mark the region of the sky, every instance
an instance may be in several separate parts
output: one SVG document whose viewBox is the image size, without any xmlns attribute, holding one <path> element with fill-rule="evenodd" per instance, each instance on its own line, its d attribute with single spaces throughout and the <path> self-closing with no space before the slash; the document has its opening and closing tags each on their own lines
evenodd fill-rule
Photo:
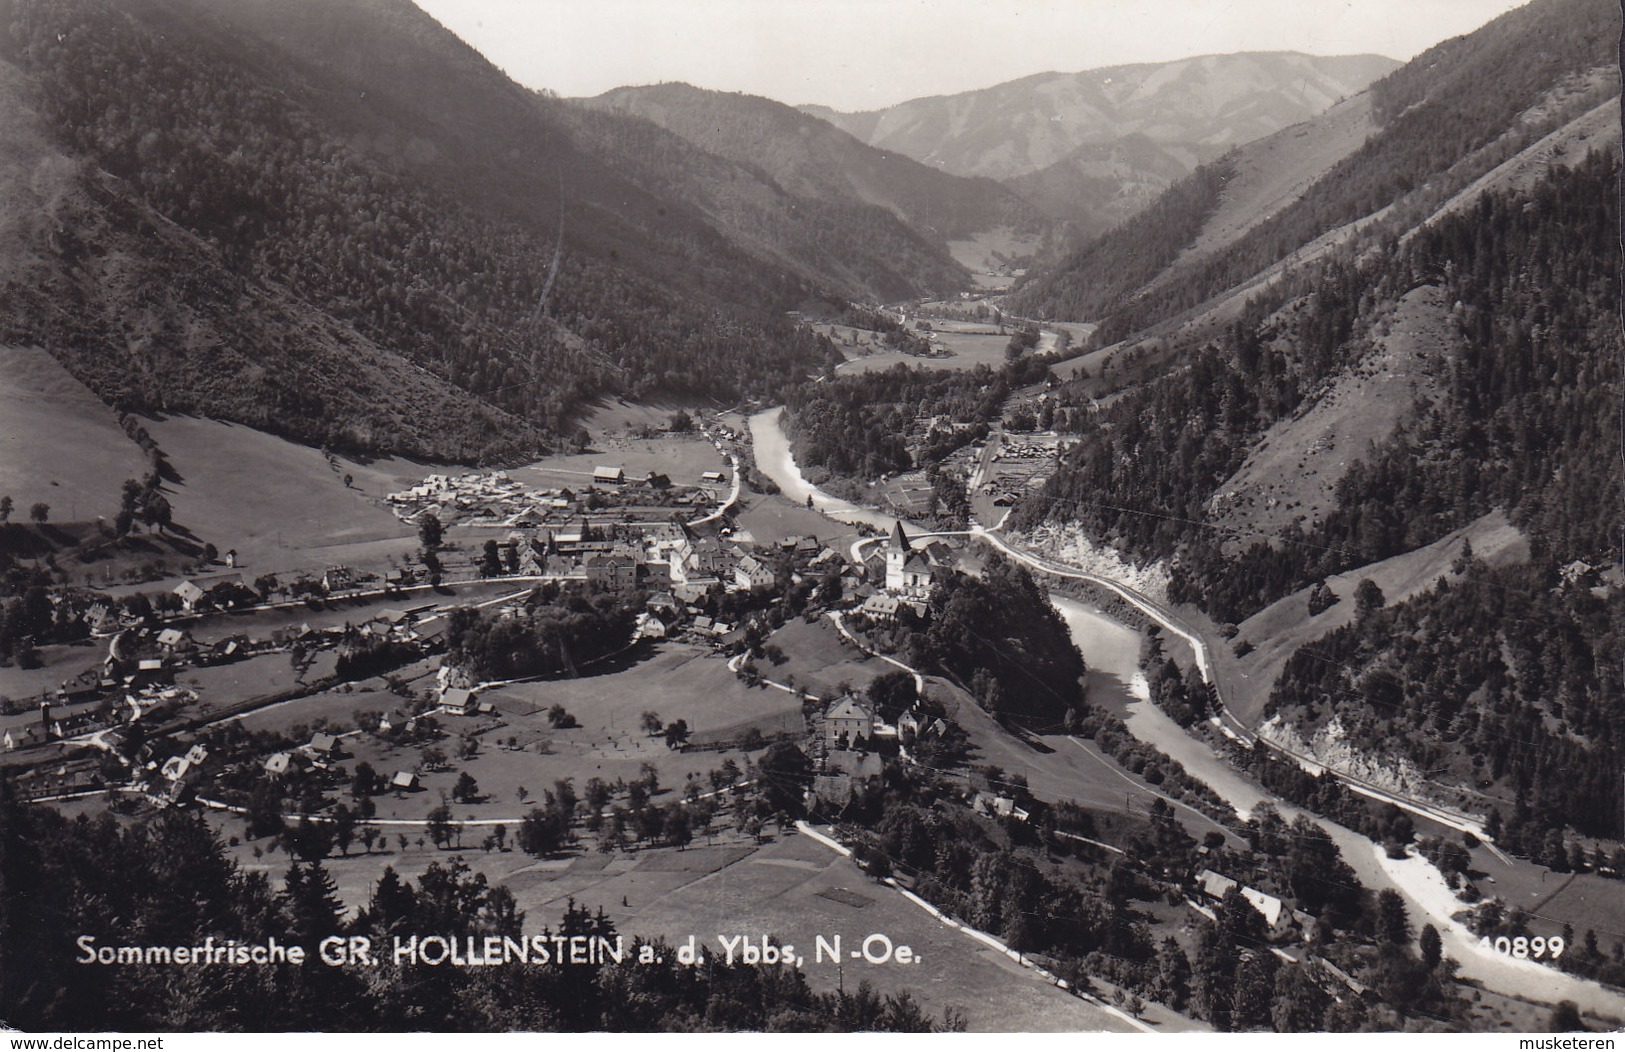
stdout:
<svg viewBox="0 0 1625 1052">
<path fill-rule="evenodd" d="M 817 102 L 842 110 L 875 109 L 917 97 L 973 90 L 1044 71 L 1072 72 L 1116 65 L 1243 51 L 1298 51 L 1321 55 L 1375 53 L 1405 61 L 1441 40 L 1472 31 L 1523 0 L 415 0 L 425 10 L 522 84 L 568 96 L 596 95 L 617 86 L 683 81 L 707 88 L 761 95 L 794 105 Z"/>
</svg>

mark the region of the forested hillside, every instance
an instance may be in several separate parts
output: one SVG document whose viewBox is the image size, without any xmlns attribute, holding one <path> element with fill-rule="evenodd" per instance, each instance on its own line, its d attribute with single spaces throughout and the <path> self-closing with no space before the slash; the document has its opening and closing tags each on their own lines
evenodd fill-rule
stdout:
<svg viewBox="0 0 1625 1052">
<path fill-rule="evenodd" d="M 538 99 L 551 116 L 570 128 L 580 142 L 622 175 L 657 197 L 690 202 L 737 243 L 847 298 L 866 301 L 897 301 L 957 287 L 966 281 L 966 274 L 942 247 L 913 230 L 889 210 L 878 204 L 791 194 L 754 164 L 742 164 L 706 151 L 644 117 L 566 101 Z"/>
<path fill-rule="evenodd" d="M 1342 252 L 1258 298 L 1238 322 L 1165 377 L 1126 392 L 1098 413 L 1070 412 L 1084 438 L 1038 500 L 1019 509 L 1021 525 L 1054 516 L 1082 521 L 1092 533 L 1142 556 L 1173 559 L 1172 599 L 1197 602 L 1218 620 L 1237 622 L 1291 591 L 1429 543 L 1495 508 L 1504 508 L 1530 541 L 1532 565 L 1493 572 L 1470 561 L 1458 569 L 1459 581 L 1388 611 L 1375 610 L 1291 659 L 1272 704 L 1298 726 L 1319 727 L 1337 713 L 1353 744 L 1379 752 L 1398 746 L 1412 760 L 1501 801 L 1512 844 L 1536 849 L 1551 829 L 1616 833 L 1618 819 L 1606 808 L 1625 749 L 1618 661 L 1621 593 L 1564 585 L 1559 567 L 1617 565 L 1620 493 L 1617 447 L 1620 373 L 1618 159 L 1610 149 L 1593 153 L 1525 190 L 1501 190 L 1354 261 Z M 1269 425 L 1309 403 L 1330 375 L 1360 367 L 1369 331 L 1387 305 L 1419 284 L 1440 287 L 1462 350 L 1435 364 L 1443 394 L 1414 408 L 1407 426 L 1357 457 L 1335 489 L 1335 508 L 1276 537 L 1244 537 L 1240 554 L 1227 555 L 1210 499 Z"/>
<path fill-rule="evenodd" d="M 584 102 L 594 107 L 643 116 L 715 154 L 759 168 L 793 196 L 833 202 L 876 205 L 893 212 L 917 232 L 939 243 L 1007 226 L 1036 236 L 1046 223 L 1027 203 L 991 180 L 957 177 L 903 156 L 868 146 L 826 121 L 771 100 L 753 96 L 704 90 L 681 83 L 618 89 Z"/>
<path fill-rule="evenodd" d="M 566 426 L 585 399 L 604 393 L 678 392 L 723 397 L 762 388 L 821 363 L 825 347 L 780 318 L 810 289 L 803 278 L 746 254 L 689 207 L 638 190 L 580 148 L 521 90 L 404 0 L 354 0 L 338 5 L 276 0 L 240 5 L 202 0 L 143 0 L 114 7 L 81 0 L 17 0 L 6 5 L 0 55 L 23 73 L 6 84 L 38 116 L 42 133 L 69 162 L 52 206 L 55 224 L 26 247 L 33 268 L 0 284 L 8 341 L 43 344 L 104 398 L 121 407 L 201 412 L 339 448 L 472 459 L 527 445 Z M 474 405 L 470 395 L 525 422 Z M 377 377 L 353 391 L 354 375 Z"/>
<path fill-rule="evenodd" d="M 1619 7 L 1604 0 L 1534 0 L 1469 35 L 1442 43 L 1372 85 L 1373 113 L 1382 130 L 1304 191 L 1299 199 L 1256 226 L 1229 247 L 1176 272 L 1152 294 L 1120 296 L 1101 308 L 1105 316 L 1095 339 L 1108 344 L 1196 306 L 1255 275 L 1326 232 L 1403 202 L 1402 210 L 1419 219 L 1455 191 L 1549 129 L 1557 114 L 1549 111 L 1544 120 L 1519 123 L 1518 118 L 1556 88 L 1594 69 L 1615 66 L 1620 23 Z M 1070 311 L 1090 278 L 1086 255 L 1031 277 L 1011 297 L 1011 310 L 1028 316 L 1076 318 Z M 1588 108 L 1602 100 L 1582 93 L 1572 104 Z"/>
<path fill-rule="evenodd" d="M 1230 172 L 1229 158 L 1220 158 L 1174 184 L 1150 206 L 1076 251 L 1022 286 L 1010 301 L 1018 311 L 1036 309 L 1039 316 L 1064 320 L 1094 320 L 1124 301 L 1165 270 L 1198 235 L 1203 225 L 1218 207 Z"/>
</svg>

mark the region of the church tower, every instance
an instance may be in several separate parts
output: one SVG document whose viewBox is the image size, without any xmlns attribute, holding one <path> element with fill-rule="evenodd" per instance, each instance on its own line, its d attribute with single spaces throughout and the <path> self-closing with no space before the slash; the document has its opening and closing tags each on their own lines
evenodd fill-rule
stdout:
<svg viewBox="0 0 1625 1052">
<path fill-rule="evenodd" d="M 900 520 L 896 520 L 886 553 L 886 589 L 898 594 L 905 589 L 905 566 L 913 550 L 901 524 Z"/>
</svg>

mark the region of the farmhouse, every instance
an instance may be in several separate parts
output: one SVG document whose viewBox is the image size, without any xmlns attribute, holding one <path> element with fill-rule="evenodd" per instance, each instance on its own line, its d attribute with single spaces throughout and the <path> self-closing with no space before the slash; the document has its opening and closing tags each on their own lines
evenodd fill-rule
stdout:
<svg viewBox="0 0 1625 1052">
<path fill-rule="evenodd" d="M 1270 935 L 1279 935 L 1290 928 L 1292 917 L 1280 899 L 1248 886 L 1242 886 L 1236 881 L 1210 869 L 1202 869 L 1196 876 L 1196 883 L 1204 895 L 1215 901 L 1221 901 L 1231 889 L 1240 887 L 1241 895 L 1262 916 Z"/>
<path fill-rule="evenodd" d="M 390 787 L 397 791 L 414 791 L 420 788 L 419 776 L 413 772 L 402 770 L 395 773 L 391 780 Z"/>
<path fill-rule="evenodd" d="M 358 587 L 361 582 L 360 576 L 350 568 L 345 566 L 335 566 L 327 569 L 324 573 L 321 583 L 324 592 L 333 592 Z"/>
<path fill-rule="evenodd" d="M 335 735 L 323 732 L 315 734 L 306 748 L 314 756 L 324 759 L 339 757 L 342 753 L 341 742 Z"/>
<path fill-rule="evenodd" d="M 832 746 L 849 743 L 860 737 L 867 739 L 874 734 L 878 722 L 872 705 L 859 695 L 849 694 L 832 704 L 822 717 L 824 741 Z"/>
<path fill-rule="evenodd" d="M 159 632 L 157 639 L 158 644 L 166 649 L 171 650 L 179 649 L 189 642 L 188 634 L 182 630 L 174 628 L 168 628 Z"/>
<path fill-rule="evenodd" d="M 180 599 L 184 607 L 189 610 L 193 608 L 197 602 L 204 594 L 203 590 L 196 582 L 189 580 L 184 580 L 173 589 L 173 593 Z"/>
<path fill-rule="evenodd" d="M 447 711 L 457 715 L 471 715 L 477 712 L 477 707 L 474 692 L 470 689 L 453 687 L 445 689 L 441 697 L 441 704 Z"/>
<path fill-rule="evenodd" d="M 1018 806 L 1013 798 L 978 791 L 971 800 L 972 809 L 979 813 L 993 817 L 1013 818 L 1019 821 L 1026 821 L 1029 817 L 1029 811 Z"/>
<path fill-rule="evenodd" d="M 42 743 L 47 740 L 45 731 L 38 724 L 29 724 L 20 728 L 7 729 L 2 740 L 5 751 L 13 751 Z"/>
<path fill-rule="evenodd" d="M 625 481 L 625 473 L 622 467 L 596 466 L 593 473 L 593 483 L 603 485 L 622 485 Z"/>
</svg>

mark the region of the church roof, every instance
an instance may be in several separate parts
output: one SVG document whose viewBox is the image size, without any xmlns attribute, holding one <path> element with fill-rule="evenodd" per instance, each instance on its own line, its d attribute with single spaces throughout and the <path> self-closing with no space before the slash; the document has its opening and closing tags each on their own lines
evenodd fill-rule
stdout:
<svg viewBox="0 0 1625 1052">
<path fill-rule="evenodd" d="M 900 520 L 894 520 L 894 529 L 891 536 L 890 547 L 893 550 L 906 552 L 913 549 L 904 531 Z"/>
</svg>

